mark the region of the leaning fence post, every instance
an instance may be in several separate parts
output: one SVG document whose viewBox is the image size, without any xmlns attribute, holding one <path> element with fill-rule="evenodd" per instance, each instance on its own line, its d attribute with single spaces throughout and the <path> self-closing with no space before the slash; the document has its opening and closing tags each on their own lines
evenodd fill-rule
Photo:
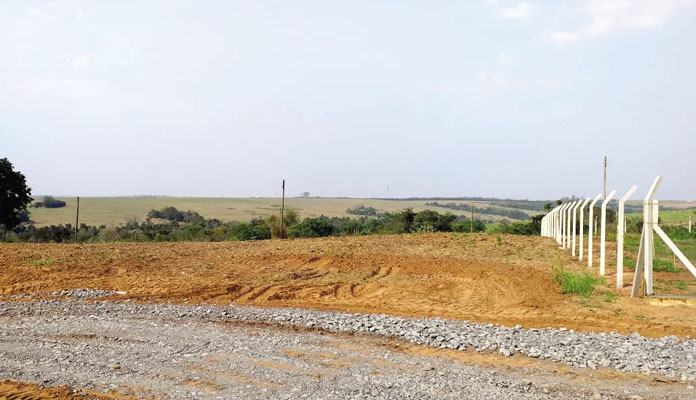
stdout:
<svg viewBox="0 0 696 400">
<path fill-rule="evenodd" d="M 603 194 L 599 193 L 590 204 L 589 212 L 588 227 L 588 267 L 592 267 L 593 263 L 593 218 L 594 206 L 599 200 L 602 195 Z"/>
<path fill-rule="evenodd" d="M 616 288 L 623 288 L 623 267 L 624 239 L 625 227 L 626 227 L 624 214 L 625 202 L 637 190 L 637 186 L 633 185 L 628 191 L 619 201 L 618 206 L 618 216 L 617 239 L 617 273 Z"/>
</svg>

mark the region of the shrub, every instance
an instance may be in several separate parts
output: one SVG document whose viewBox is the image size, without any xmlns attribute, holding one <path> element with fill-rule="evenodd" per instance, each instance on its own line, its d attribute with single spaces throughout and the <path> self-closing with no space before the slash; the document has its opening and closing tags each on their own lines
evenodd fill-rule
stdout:
<svg viewBox="0 0 696 400">
<path fill-rule="evenodd" d="M 457 221 L 451 224 L 451 228 L 453 232 L 471 232 L 471 221 L 463 220 Z M 473 227 L 473 232 L 486 232 L 486 224 L 479 220 L 474 220 Z"/>
<path fill-rule="evenodd" d="M 38 208 L 42 207 L 49 208 L 60 208 L 65 207 L 67 203 L 65 201 L 59 200 L 56 199 L 51 196 L 45 196 L 43 202 L 38 202 L 34 203 L 33 207 Z"/>
<path fill-rule="evenodd" d="M 367 207 L 361 204 L 362 205 L 357 205 L 356 207 L 347 209 L 346 213 L 355 215 L 372 216 L 376 216 L 378 212 L 377 208 L 371 207 Z"/>
</svg>

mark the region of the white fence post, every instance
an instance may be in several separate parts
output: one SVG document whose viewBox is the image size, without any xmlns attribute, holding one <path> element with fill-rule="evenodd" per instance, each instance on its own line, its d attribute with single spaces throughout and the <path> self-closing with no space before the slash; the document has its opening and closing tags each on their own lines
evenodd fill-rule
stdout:
<svg viewBox="0 0 696 400">
<path fill-rule="evenodd" d="M 576 255 L 576 241 L 577 219 L 577 210 L 583 202 L 580 200 L 578 200 L 575 205 L 575 206 L 572 210 L 572 230 L 571 228 L 572 238 L 571 253 L 574 258 Z"/>
<path fill-rule="evenodd" d="M 645 291 L 646 295 L 653 295 L 653 289 L 653 224 L 658 223 L 652 219 L 654 215 L 653 198 L 654 194 L 661 182 L 661 177 L 659 176 L 655 178 L 655 179 L 644 201 L 644 224 L 643 228 L 644 234 L 644 263 L 643 263 L 645 283 Z"/>
<path fill-rule="evenodd" d="M 577 202 L 572 202 L 567 209 L 566 222 L 566 239 L 565 248 L 570 248 L 571 230 L 571 213 L 576 203 Z"/>
<path fill-rule="evenodd" d="M 564 242 L 565 220 L 565 211 L 568 205 L 568 203 L 564 203 L 562 207 L 560 215 L 560 228 L 559 243 L 561 246 L 561 248 L 565 248 Z"/>
<path fill-rule="evenodd" d="M 637 190 L 637 186 L 633 185 L 628 191 L 619 201 L 618 210 L 618 222 L 619 224 L 617 230 L 617 273 L 616 288 L 623 288 L 623 264 L 624 242 L 624 235 L 626 228 L 624 213 L 625 203 L 632 194 Z"/>
<path fill-rule="evenodd" d="M 592 267 L 593 263 L 593 222 L 594 222 L 593 218 L 594 206 L 598 202 L 602 195 L 600 192 L 591 203 L 589 211 L 588 228 L 588 267 Z"/>
<path fill-rule="evenodd" d="M 616 192 L 613 189 L 603 202 L 601 208 L 601 218 L 600 251 L 600 263 L 599 272 L 601 276 L 605 276 L 606 252 L 606 211 L 607 205 L 611 199 L 612 199 Z"/>
<path fill-rule="evenodd" d="M 584 209 L 591 200 L 592 199 L 588 197 L 582 204 L 580 208 L 580 219 L 579 248 L 579 261 L 583 260 L 584 233 Z"/>
</svg>

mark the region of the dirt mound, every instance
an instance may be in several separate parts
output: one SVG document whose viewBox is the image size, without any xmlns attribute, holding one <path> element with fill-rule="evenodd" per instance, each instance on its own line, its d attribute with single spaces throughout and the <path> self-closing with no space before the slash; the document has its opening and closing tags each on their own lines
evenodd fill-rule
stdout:
<svg viewBox="0 0 696 400">
<path fill-rule="evenodd" d="M 111 298 L 129 298 L 141 301 L 228 304 L 233 303 L 269 306 L 286 306 L 413 316 L 444 317 L 531 327 L 564 327 L 578 330 L 635 332 L 650 336 L 696 334 L 696 310 L 685 308 L 656 308 L 628 298 L 624 290 L 614 303 L 592 302 L 561 294 L 551 272 L 552 265 L 562 265 L 567 268 L 584 269 L 549 239 L 535 237 L 441 234 L 375 236 L 223 243 L 119 243 L 80 245 L 58 244 L 0 245 L 0 295 L 27 293 L 47 293 L 64 289 L 87 288 L 128 292 Z"/>
</svg>

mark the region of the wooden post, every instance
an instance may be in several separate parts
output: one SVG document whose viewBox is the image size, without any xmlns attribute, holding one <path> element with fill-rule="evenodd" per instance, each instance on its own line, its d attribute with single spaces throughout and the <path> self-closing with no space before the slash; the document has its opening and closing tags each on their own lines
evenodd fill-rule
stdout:
<svg viewBox="0 0 696 400">
<path fill-rule="evenodd" d="M 474 207 L 472 202 L 471 207 L 471 213 L 470 230 L 472 234 L 474 231 Z"/>
<path fill-rule="evenodd" d="M 77 204 L 76 213 L 75 232 L 75 242 L 76 244 L 78 240 L 79 222 L 79 212 L 80 202 L 80 198 L 81 197 L 77 196 Z"/>
<path fill-rule="evenodd" d="M 284 213 L 285 193 L 285 181 L 283 178 L 282 183 L 282 194 L 281 213 L 280 222 L 281 232 L 284 232 Z"/>
<path fill-rule="evenodd" d="M 603 185 L 603 199 L 606 199 L 607 195 L 606 192 L 606 179 L 607 161 L 607 156 L 604 156 L 604 166 Z"/>
</svg>

